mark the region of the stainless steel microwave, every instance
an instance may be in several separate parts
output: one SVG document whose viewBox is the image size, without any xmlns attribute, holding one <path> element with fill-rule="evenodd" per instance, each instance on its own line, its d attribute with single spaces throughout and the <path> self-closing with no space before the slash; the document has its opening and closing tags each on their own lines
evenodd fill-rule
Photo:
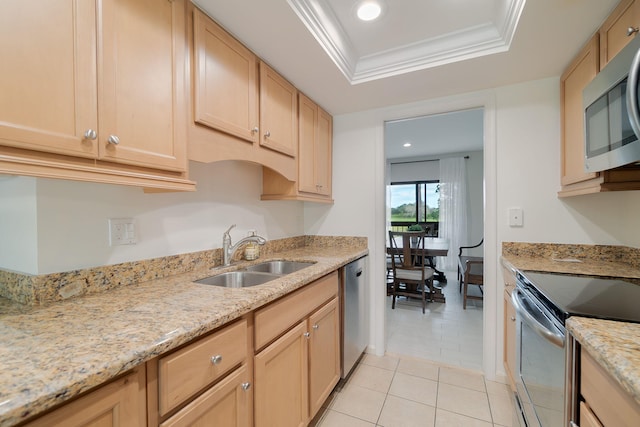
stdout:
<svg viewBox="0 0 640 427">
<path fill-rule="evenodd" d="M 585 171 L 594 172 L 611 169 L 640 161 L 640 122 L 638 80 L 640 76 L 640 37 L 637 36 L 609 62 L 583 91 L 583 101 L 585 120 Z"/>
</svg>

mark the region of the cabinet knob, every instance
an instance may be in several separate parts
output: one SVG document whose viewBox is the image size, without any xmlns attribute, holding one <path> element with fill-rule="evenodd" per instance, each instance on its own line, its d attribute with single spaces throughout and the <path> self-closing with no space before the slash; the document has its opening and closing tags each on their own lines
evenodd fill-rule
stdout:
<svg viewBox="0 0 640 427">
<path fill-rule="evenodd" d="M 516 321 L 516 318 L 513 316 L 510 317 L 512 321 Z"/>
<path fill-rule="evenodd" d="M 310 333 L 308 332 L 306 332 L 303 334 L 305 338 L 309 339 L 310 337 Z"/>
<path fill-rule="evenodd" d="M 118 145 L 120 141 L 119 142 L 119 137 L 115 135 L 110 135 L 107 140 L 108 143 L 114 145 Z"/>
<path fill-rule="evenodd" d="M 271 136 L 270 131 L 266 131 L 265 135 L 264 136 L 268 138 L 269 137 Z"/>
<path fill-rule="evenodd" d="M 257 133 L 259 132 L 259 128 L 257 126 L 255 127 L 250 131 L 253 133 Z"/>
<path fill-rule="evenodd" d="M 319 329 L 319 325 L 317 324 L 315 324 L 311 327 L 315 330 Z"/>
<path fill-rule="evenodd" d="M 95 140 L 97 137 L 97 133 L 95 130 L 91 129 L 87 129 L 84 134 L 84 138 L 88 140 Z"/>
<path fill-rule="evenodd" d="M 217 365 L 221 363 L 222 361 L 222 356 L 220 355 L 214 355 L 216 356 L 212 356 L 211 359 L 212 364 Z"/>
<path fill-rule="evenodd" d="M 245 391 L 249 390 L 251 386 L 251 383 L 249 382 L 245 382 L 241 384 L 241 388 Z"/>
<path fill-rule="evenodd" d="M 640 28 L 636 27 L 628 27 L 627 30 L 627 36 L 630 36 L 634 34 L 639 32 L 640 30 Z"/>
</svg>

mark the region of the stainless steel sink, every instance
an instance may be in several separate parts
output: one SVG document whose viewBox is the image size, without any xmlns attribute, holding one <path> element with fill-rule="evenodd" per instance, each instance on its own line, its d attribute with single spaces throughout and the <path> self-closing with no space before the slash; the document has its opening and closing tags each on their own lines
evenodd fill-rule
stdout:
<svg viewBox="0 0 640 427">
<path fill-rule="evenodd" d="M 286 261 L 282 260 L 275 260 L 261 263 L 246 267 L 245 270 L 249 272 L 263 272 L 281 275 L 289 274 L 300 270 L 314 264 L 315 263 L 310 262 Z"/>
<path fill-rule="evenodd" d="M 279 274 L 273 274 L 266 272 L 244 271 L 232 271 L 208 277 L 195 281 L 196 283 L 233 288 L 238 288 L 249 287 L 259 285 L 281 277 Z"/>
</svg>

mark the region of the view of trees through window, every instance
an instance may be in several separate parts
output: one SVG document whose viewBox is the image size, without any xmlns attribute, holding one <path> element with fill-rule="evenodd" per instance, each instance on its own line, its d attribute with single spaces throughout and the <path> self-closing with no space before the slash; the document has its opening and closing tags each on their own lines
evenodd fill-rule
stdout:
<svg viewBox="0 0 640 427">
<path fill-rule="evenodd" d="M 392 183 L 390 187 L 391 215 L 391 219 L 392 223 L 412 223 L 439 222 L 439 181 L 418 181 L 420 182 L 402 183 Z"/>
</svg>

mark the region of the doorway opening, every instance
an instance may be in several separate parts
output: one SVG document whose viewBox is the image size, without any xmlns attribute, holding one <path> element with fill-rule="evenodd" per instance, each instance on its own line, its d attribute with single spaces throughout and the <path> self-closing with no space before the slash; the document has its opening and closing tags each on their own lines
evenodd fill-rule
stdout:
<svg viewBox="0 0 640 427">
<path fill-rule="evenodd" d="M 430 301 L 423 315 L 420 300 L 401 297 L 396 301 L 395 309 L 391 309 L 392 276 L 388 278 L 385 312 L 386 316 L 386 352 L 415 357 L 479 371 L 483 371 L 483 313 L 484 303 L 482 299 L 467 299 L 465 309 L 458 271 L 458 254 L 460 246 L 473 246 L 482 241 L 484 234 L 484 108 L 470 109 L 384 122 L 384 129 L 387 195 L 386 202 L 386 231 L 402 231 L 420 228 L 436 241 L 446 241 L 447 257 L 435 257 L 435 269 L 443 274 L 437 275 L 434 284 L 445 297 L 445 302 Z M 483 245 L 463 251 L 463 255 L 483 257 Z M 469 286 L 468 292 L 470 296 L 482 297 L 481 287 Z M 455 196 L 449 190 L 455 186 Z"/>
</svg>

